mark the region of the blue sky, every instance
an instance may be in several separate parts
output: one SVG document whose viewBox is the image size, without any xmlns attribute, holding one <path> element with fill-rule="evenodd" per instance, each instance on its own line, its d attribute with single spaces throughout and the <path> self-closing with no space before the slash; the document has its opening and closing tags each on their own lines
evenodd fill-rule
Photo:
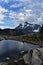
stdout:
<svg viewBox="0 0 43 65">
<path fill-rule="evenodd" d="M 19 25 L 17 24 L 24 23 L 26 21 L 30 23 L 36 24 L 34 23 L 42 25 L 43 23 L 43 0 L 0 0 L 0 28 L 4 29 L 5 28 L 15 28 L 15 27 Z"/>
</svg>

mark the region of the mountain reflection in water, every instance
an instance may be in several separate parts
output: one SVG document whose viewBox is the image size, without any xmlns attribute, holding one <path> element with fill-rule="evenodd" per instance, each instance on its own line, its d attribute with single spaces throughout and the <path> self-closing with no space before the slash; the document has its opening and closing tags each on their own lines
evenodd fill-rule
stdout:
<svg viewBox="0 0 43 65">
<path fill-rule="evenodd" d="M 23 42 L 25 43 L 21 42 L 12 40 L 4 40 L 0 41 L 0 59 L 6 58 L 7 57 L 16 58 L 18 54 L 22 51 L 25 51 L 31 48 L 36 48 L 40 46 L 36 45 L 30 44 Z"/>
</svg>

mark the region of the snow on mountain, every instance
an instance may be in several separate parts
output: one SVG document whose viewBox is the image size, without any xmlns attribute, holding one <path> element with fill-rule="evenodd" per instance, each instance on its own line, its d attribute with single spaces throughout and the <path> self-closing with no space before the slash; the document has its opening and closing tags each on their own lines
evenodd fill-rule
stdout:
<svg viewBox="0 0 43 65">
<path fill-rule="evenodd" d="M 20 24 L 15 28 L 18 29 L 19 31 L 19 29 L 25 32 L 32 32 L 30 33 L 35 32 L 39 32 L 39 30 L 41 26 L 38 24 L 34 24 L 34 25 L 30 23 L 26 22 L 25 21 L 24 25 Z"/>
</svg>

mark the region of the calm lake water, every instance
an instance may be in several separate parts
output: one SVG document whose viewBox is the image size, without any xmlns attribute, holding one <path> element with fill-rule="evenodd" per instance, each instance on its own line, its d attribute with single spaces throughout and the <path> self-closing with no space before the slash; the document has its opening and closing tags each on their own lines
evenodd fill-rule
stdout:
<svg viewBox="0 0 43 65">
<path fill-rule="evenodd" d="M 36 45 L 25 43 L 17 41 L 11 40 L 3 40 L 1 41 L 0 42 L 0 59 L 4 58 L 9 57 L 15 58 L 21 51 L 25 51 L 31 48 L 36 48 L 40 46 Z"/>
</svg>

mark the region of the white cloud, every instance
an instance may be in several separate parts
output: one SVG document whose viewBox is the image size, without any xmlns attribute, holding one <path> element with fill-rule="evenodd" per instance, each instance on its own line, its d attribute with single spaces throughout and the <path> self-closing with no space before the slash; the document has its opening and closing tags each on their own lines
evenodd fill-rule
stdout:
<svg viewBox="0 0 43 65">
<path fill-rule="evenodd" d="M 24 15 L 21 11 L 21 13 L 19 13 L 17 17 L 18 17 L 19 20 L 24 20 L 25 18 L 24 19 Z"/>
<path fill-rule="evenodd" d="M 10 11 L 9 16 L 10 19 L 11 17 L 14 23 L 12 24 L 14 24 L 16 20 L 16 23 L 21 23 L 25 22 L 28 18 L 32 16 L 31 12 L 33 11 L 29 9 L 28 10 L 24 10 L 24 12 L 21 12 L 17 13 L 13 11 Z"/>
<path fill-rule="evenodd" d="M 0 24 L 5 24 L 5 22 L 1 21 L 0 20 Z"/>
<path fill-rule="evenodd" d="M 5 20 L 3 19 L 7 16 L 3 13 L 7 13 L 9 11 L 1 6 L 0 7 L 0 20 Z"/>
<path fill-rule="evenodd" d="M 19 4 L 16 3 L 10 6 L 10 7 L 14 8 L 19 7 L 21 7 L 23 3 L 19 3 Z"/>
<path fill-rule="evenodd" d="M 9 17 L 8 15 L 9 19 L 11 19 L 12 23 L 13 21 L 12 26 L 14 23 L 15 26 L 19 24 L 17 23 L 25 23 L 23 22 L 27 21 L 34 24 L 37 23 L 37 24 L 42 23 L 43 23 L 43 13 L 42 15 L 43 11 L 43 2 L 40 2 L 40 0 L 11 0 L 13 1 L 9 0 L 3 0 L 3 2 L 6 2 L 8 4 L 8 2 L 16 1 L 19 1 L 17 2 L 16 3 L 14 2 L 16 4 L 10 5 L 8 6 L 10 6 L 12 10 L 11 12 L 9 9 L 9 14 L 8 13 Z M 7 10 L 1 6 L 0 7 L 0 20 L 3 20 L 6 16 L 2 13 L 7 13 L 8 11 L 8 10 Z M 20 7 L 23 6 L 23 8 L 21 8 L 17 11 L 15 12 L 12 8 L 16 8 Z M 19 2 L 19 3 L 18 4 L 18 2 Z"/>
<path fill-rule="evenodd" d="M 10 28 L 10 26 L 0 26 L 1 29 Z"/>
<path fill-rule="evenodd" d="M 8 0 L 3 0 L 7 3 L 10 1 Z"/>
<path fill-rule="evenodd" d="M 24 15 L 21 11 L 21 13 L 10 12 L 9 15 L 9 17 L 15 20 L 16 22 L 16 20 L 19 21 L 24 20 Z"/>
<path fill-rule="evenodd" d="M 0 7 L 0 13 L 4 13 L 9 11 L 1 6 Z"/>
<path fill-rule="evenodd" d="M 7 3 L 10 1 L 8 0 L 0 0 L 1 3 L 1 1 Z"/>
<path fill-rule="evenodd" d="M 40 24 L 41 21 L 41 24 L 43 20 L 42 19 L 41 17 L 40 19 L 40 15 L 42 11 L 41 8 L 43 7 L 41 3 L 42 2 L 38 2 L 34 3 L 36 2 L 32 0 L 19 0 L 23 2 L 22 5 L 25 7 L 22 9 L 20 9 L 18 13 L 13 13 L 10 17 L 14 19 L 14 21 L 18 22 L 18 23 L 22 22 L 23 23 L 25 21 L 27 21 L 31 23 L 36 24 L 34 23 Z M 16 5 L 12 5 L 12 7 L 17 7 L 17 3 Z M 42 16 L 42 15 L 41 14 L 41 16 Z"/>
<path fill-rule="evenodd" d="M 14 26 L 10 27 L 12 26 L 0 26 L 1 29 L 10 28 L 11 29 L 16 28 Z"/>
<path fill-rule="evenodd" d="M 3 20 L 5 16 L 2 14 L 0 14 L 0 20 Z"/>
<path fill-rule="evenodd" d="M 42 24 L 43 24 L 43 12 L 42 12 L 39 17 L 38 20 L 39 23 Z"/>
<path fill-rule="evenodd" d="M 21 17 L 22 16 L 23 16 L 25 15 L 21 12 L 17 15 Z"/>
<path fill-rule="evenodd" d="M 16 16 L 16 12 L 10 11 L 9 16 L 9 17 L 14 19 Z"/>
<path fill-rule="evenodd" d="M 28 13 L 32 11 L 33 10 L 28 9 L 24 11 L 27 11 L 25 12 L 29 12 Z"/>
</svg>

